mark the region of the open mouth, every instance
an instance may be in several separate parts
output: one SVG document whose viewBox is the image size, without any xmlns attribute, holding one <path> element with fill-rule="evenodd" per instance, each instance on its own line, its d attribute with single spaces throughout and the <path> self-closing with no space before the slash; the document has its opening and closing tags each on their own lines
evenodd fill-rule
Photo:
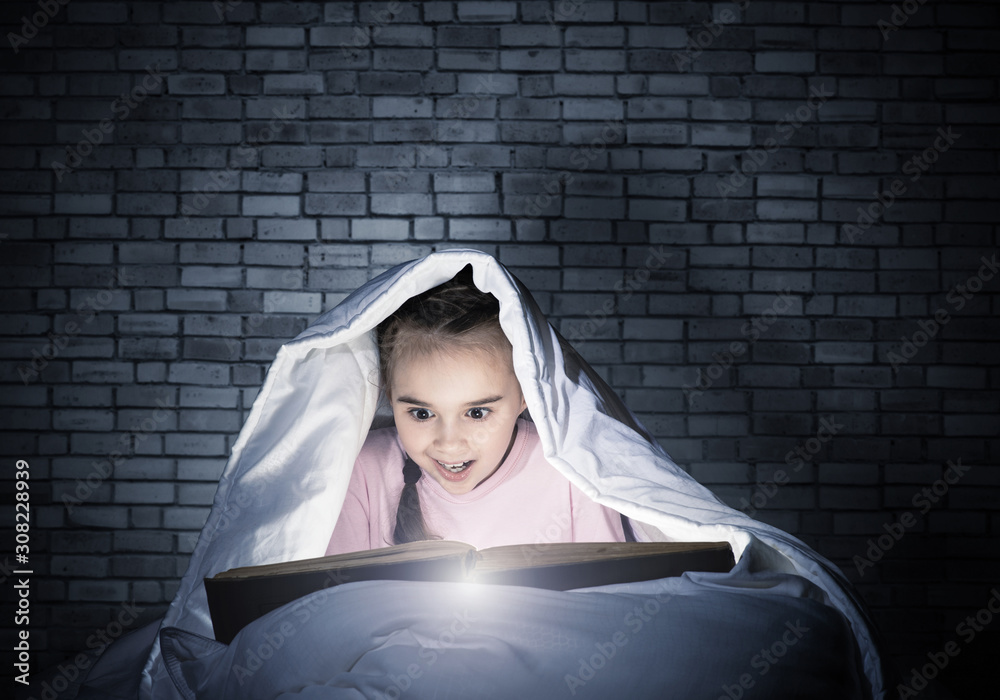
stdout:
<svg viewBox="0 0 1000 700">
<path fill-rule="evenodd" d="M 445 462 L 438 460 L 434 460 L 439 468 L 439 472 L 447 481 L 458 482 L 465 480 L 471 472 L 470 467 L 475 463 L 475 459 L 461 462 Z"/>
<path fill-rule="evenodd" d="M 436 461 L 441 467 L 453 474 L 458 474 L 464 471 L 472 464 L 472 460 L 456 463 L 447 463 L 437 460 Z"/>
</svg>

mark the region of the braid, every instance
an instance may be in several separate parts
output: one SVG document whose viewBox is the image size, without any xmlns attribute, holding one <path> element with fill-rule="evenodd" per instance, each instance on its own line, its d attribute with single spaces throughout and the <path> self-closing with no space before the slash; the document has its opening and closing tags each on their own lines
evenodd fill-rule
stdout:
<svg viewBox="0 0 1000 700">
<path fill-rule="evenodd" d="M 404 486 L 402 490 L 396 516 L 396 523 L 393 535 L 393 543 L 396 544 L 429 539 L 423 520 L 416 484 L 421 477 L 422 471 L 418 465 L 407 456 L 403 468 Z"/>
</svg>

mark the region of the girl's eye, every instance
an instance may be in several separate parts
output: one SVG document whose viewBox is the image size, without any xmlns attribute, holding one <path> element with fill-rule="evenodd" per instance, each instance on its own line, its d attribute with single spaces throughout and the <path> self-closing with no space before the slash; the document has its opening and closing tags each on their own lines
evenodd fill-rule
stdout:
<svg viewBox="0 0 1000 700">
<path fill-rule="evenodd" d="M 490 409 L 482 407 L 477 407 L 469 410 L 468 414 L 471 419 L 478 420 L 483 420 L 490 413 Z"/>
<path fill-rule="evenodd" d="M 409 411 L 409 412 L 413 418 L 419 421 L 425 421 L 432 417 L 433 415 L 428 409 L 424 408 L 416 408 Z"/>
</svg>

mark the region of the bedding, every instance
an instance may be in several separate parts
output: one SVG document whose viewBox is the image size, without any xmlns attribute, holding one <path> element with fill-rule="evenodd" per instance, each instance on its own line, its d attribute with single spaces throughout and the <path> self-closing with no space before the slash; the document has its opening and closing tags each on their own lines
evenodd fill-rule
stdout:
<svg viewBox="0 0 1000 700">
<path fill-rule="evenodd" d="M 844 617 L 809 595 L 803 579 L 787 575 L 693 576 L 582 592 L 563 593 L 516 587 L 392 582 L 386 581 L 349 584 L 308 596 L 255 622 L 227 646 L 176 628 L 161 633 L 162 652 L 168 671 L 185 698 L 265 700 L 272 698 L 425 698 L 434 700 L 481 698 L 540 700 L 562 697 L 606 699 L 611 697 L 644 698 L 802 698 L 840 700 L 860 697 L 853 642 Z M 752 595 L 737 581 L 753 582 Z"/>
<path fill-rule="evenodd" d="M 857 596 L 837 568 L 791 536 L 728 507 L 678 467 L 609 388 L 548 323 L 526 289 L 491 256 L 472 250 L 449 250 L 397 266 L 363 286 L 278 351 L 222 476 L 212 509 L 176 595 L 163 619 L 124 648 L 110 650 L 95 666 L 79 697 L 207 698 L 246 697 L 543 697 L 557 692 L 582 697 L 610 697 L 626 688 L 625 697 L 660 697 L 671 687 L 685 698 L 812 697 L 884 697 L 884 677 L 873 629 Z M 555 592 L 506 587 L 380 582 L 350 584 L 317 593 L 275 611 L 249 626 L 229 646 L 214 643 L 202 579 L 229 568 L 322 556 L 336 521 L 355 459 L 375 418 L 378 394 L 377 355 L 372 329 L 407 299 L 448 279 L 470 264 L 477 287 L 499 298 L 500 322 L 514 349 L 514 368 L 548 461 L 588 497 L 629 517 L 640 540 L 729 541 L 739 563 L 729 574 L 689 574 L 681 578 L 583 591 Z M 443 645 L 440 636 L 464 609 L 476 618 L 453 644 Z M 259 666 L 250 677 L 247 653 L 261 649 Z"/>
</svg>

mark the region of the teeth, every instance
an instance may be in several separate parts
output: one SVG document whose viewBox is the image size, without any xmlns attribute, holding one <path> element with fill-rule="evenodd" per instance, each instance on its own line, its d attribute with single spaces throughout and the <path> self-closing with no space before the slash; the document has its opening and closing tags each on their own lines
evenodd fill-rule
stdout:
<svg viewBox="0 0 1000 700">
<path fill-rule="evenodd" d="M 439 464 L 453 473 L 457 473 L 463 470 L 469 463 L 469 461 L 458 463 L 451 464 L 438 461 Z"/>
</svg>

